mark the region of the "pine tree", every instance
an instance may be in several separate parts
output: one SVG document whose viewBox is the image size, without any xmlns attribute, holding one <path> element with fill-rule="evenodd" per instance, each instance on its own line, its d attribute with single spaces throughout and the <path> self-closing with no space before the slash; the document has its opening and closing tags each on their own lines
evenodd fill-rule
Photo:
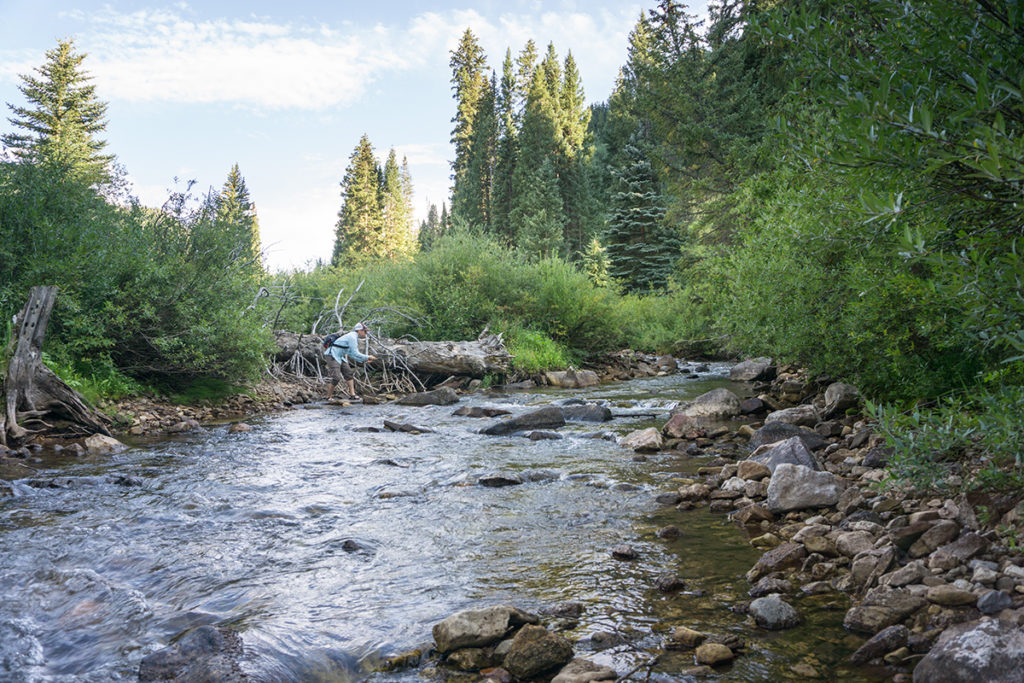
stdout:
<svg viewBox="0 0 1024 683">
<path fill-rule="evenodd" d="M 76 53 L 73 40 L 59 40 L 56 48 L 46 52 L 47 62 L 36 70 L 40 78 L 22 74 L 24 84 L 18 87 L 32 107 L 8 106 L 15 116 L 8 121 L 23 132 L 5 134 L 0 141 L 18 157 L 27 161 L 49 163 L 71 171 L 87 183 L 102 186 L 111 182 L 113 156 L 101 154 L 106 142 L 95 137 L 106 129 L 105 117 L 107 105 L 96 98 L 95 86 L 90 84 L 91 78 L 81 67 L 86 55 Z"/>
<path fill-rule="evenodd" d="M 456 113 L 452 121 L 454 125 L 451 141 L 455 149 L 455 157 L 452 163 L 453 195 L 460 193 L 460 186 L 465 180 L 465 174 L 471 159 L 474 125 L 480 102 L 487 87 L 487 80 L 485 75 L 486 55 L 471 30 L 467 28 L 461 38 L 459 46 L 451 52 L 450 67 L 452 71 L 451 81 L 456 103 Z M 457 214 L 462 207 L 453 204 L 452 211 Z"/>
<path fill-rule="evenodd" d="M 486 231 L 490 231 L 492 194 L 497 138 L 497 123 L 495 115 L 495 96 L 496 84 L 492 73 L 492 78 L 480 99 L 474 121 L 474 131 L 469 153 L 470 157 L 463 178 L 457 181 L 452 199 L 452 213 L 471 225 L 478 226 Z"/>
<path fill-rule="evenodd" d="M 514 243 L 514 233 L 511 228 L 509 216 L 514 194 L 513 177 L 516 166 L 518 147 L 516 80 L 510 48 L 507 49 L 502 68 L 502 75 L 496 99 L 496 112 L 498 128 L 498 135 L 492 193 L 492 207 L 491 224 L 492 232 L 510 244 Z"/>
<path fill-rule="evenodd" d="M 597 237 L 593 237 L 586 249 L 580 254 L 582 270 L 596 287 L 610 287 L 612 282 L 609 272 L 610 263 L 607 252 Z"/>
<path fill-rule="evenodd" d="M 421 250 L 426 251 L 432 248 L 434 244 L 441 234 L 441 223 L 436 205 L 432 204 L 429 206 L 427 218 L 421 223 L 418 235 L 418 242 Z"/>
<path fill-rule="evenodd" d="M 564 214 L 553 161 L 547 157 L 536 170 L 528 171 L 524 165 L 517 169 L 517 177 L 522 178 L 521 185 L 522 189 L 512 210 L 511 221 L 517 228 L 516 245 L 529 258 L 543 258 L 559 255 L 563 242 L 563 232 Z"/>
<path fill-rule="evenodd" d="M 680 255 L 681 240 L 677 232 L 665 225 L 665 201 L 658 188 L 658 180 L 650 162 L 643 150 L 643 141 L 636 135 L 626 149 L 627 165 L 616 172 L 617 190 L 612 197 L 612 210 L 605 239 L 610 265 L 609 274 L 631 291 L 645 291 L 664 287 Z"/>
<path fill-rule="evenodd" d="M 565 60 L 559 100 L 558 116 L 560 149 L 557 157 L 560 186 L 565 214 L 565 233 L 566 253 L 571 255 L 580 254 L 595 230 L 594 221 L 596 210 L 593 206 L 587 167 L 593 152 L 592 143 L 588 135 L 590 111 L 585 105 L 585 97 L 577 66 L 570 51 Z"/>
<path fill-rule="evenodd" d="M 350 161 L 341 184 L 343 201 L 336 227 L 336 238 L 331 263 L 336 266 L 355 259 L 385 256 L 387 252 L 384 228 L 381 184 L 381 171 L 377 164 L 372 146 L 365 133 L 350 157 Z"/>
<path fill-rule="evenodd" d="M 411 188 L 406 185 L 412 181 L 405 177 L 408 173 L 407 165 L 403 169 L 399 167 L 395 150 L 392 148 L 385 163 L 381 179 L 383 235 L 383 256 L 394 258 L 411 255 L 414 249 L 414 239 L 412 233 L 412 210 L 408 197 Z"/>
<path fill-rule="evenodd" d="M 255 206 L 251 201 L 248 188 L 236 162 L 230 170 L 226 181 L 215 203 L 216 216 L 219 222 L 236 230 L 245 250 L 257 263 L 261 263 L 261 245 L 258 221 Z"/>
<path fill-rule="evenodd" d="M 533 80 L 537 65 L 538 53 L 534 41 L 530 38 L 516 59 L 517 70 L 515 82 L 516 86 L 516 101 L 515 108 L 517 125 L 521 125 L 530 91 L 533 86 Z"/>
</svg>

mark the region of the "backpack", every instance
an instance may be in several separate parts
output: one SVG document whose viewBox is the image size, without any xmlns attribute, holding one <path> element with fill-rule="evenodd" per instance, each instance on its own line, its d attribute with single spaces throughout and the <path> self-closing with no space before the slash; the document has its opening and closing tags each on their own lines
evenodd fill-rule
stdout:
<svg viewBox="0 0 1024 683">
<path fill-rule="evenodd" d="M 334 333 L 323 337 L 323 347 L 326 349 L 335 345 L 335 341 L 343 335 L 340 333 Z"/>
</svg>

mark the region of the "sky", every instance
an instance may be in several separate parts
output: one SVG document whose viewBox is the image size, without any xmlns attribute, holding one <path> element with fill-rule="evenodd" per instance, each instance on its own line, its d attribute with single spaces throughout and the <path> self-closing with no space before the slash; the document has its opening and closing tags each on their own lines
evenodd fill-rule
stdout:
<svg viewBox="0 0 1024 683">
<path fill-rule="evenodd" d="M 531 37 L 542 54 L 550 41 L 562 60 L 570 50 L 578 65 L 588 103 L 605 101 L 612 91 L 619 67 L 625 62 L 628 35 L 640 15 L 657 3 L 598 0 L 464 2 L 259 0 L 183 2 L 0 0 L 0 100 L 9 105 L 28 105 L 18 88 L 23 74 L 33 74 L 59 39 L 72 38 L 101 100 L 107 103 L 106 149 L 126 169 L 133 193 L 144 205 L 160 207 L 170 194 L 195 180 L 194 191 L 220 190 L 233 164 L 237 163 L 256 207 L 267 265 L 272 271 L 306 267 L 331 256 L 345 167 L 362 134 L 367 134 L 382 164 L 391 148 L 407 159 L 414 187 L 417 222 L 425 218 L 429 205 L 448 201 L 453 150 L 450 141 L 454 105 L 449 57 L 467 27 L 476 35 L 491 68 L 500 69 L 507 47 L 515 57 Z M 703 15 L 707 0 L 688 2 L 692 14 Z M 0 134 L 14 131 L 6 106 Z"/>
</svg>

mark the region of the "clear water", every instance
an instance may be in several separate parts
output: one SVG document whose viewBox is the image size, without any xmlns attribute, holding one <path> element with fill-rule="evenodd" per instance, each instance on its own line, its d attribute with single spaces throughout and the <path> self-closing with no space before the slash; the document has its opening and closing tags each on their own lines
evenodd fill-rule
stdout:
<svg viewBox="0 0 1024 683">
<path fill-rule="evenodd" d="M 639 462 L 613 442 L 583 435 L 607 429 L 619 434 L 664 421 L 673 405 L 718 386 L 731 386 L 720 366 L 696 380 L 676 376 L 623 383 L 585 390 L 466 396 L 459 405 L 486 405 L 521 412 L 574 397 L 607 402 L 619 417 L 605 425 L 569 424 L 562 440 L 542 441 L 477 434 L 491 420 L 451 416 L 455 407 L 312 406 L 251 420 L 253 432 L 230 433 L 225 424 L 174 439 L 137 445 L 115 456 L 27 463 L 40 470 L 33 480 L 58 481 L 62 488 L 37 488 L 23 478 L 11 482 L 16 495 L 0 500 L 0 681 L 135 681 L 140 659 L 200 624 L 222 624 L 240 631 L 245 645 L 244 669 L 260 681 L 423 680 L 418 670 L 374 673 L 382 659 L 431 644 L 431 626 L 456 611 L 504 602 L 535 612 L 567 600 L 581 601 L 587 610 L 567 636 L 578 642 L 577 653 L 643 680 L 688 681 L 679 671 L 692 663 L 692 652 L 669 653 L 651 663 L 666 630 L 681 624 L 711 633 L 735 633 L 747 642 L 747 652 L 719 674 L 720 680 L 753 681 L 793 679 L 792 665 L 809 664 L 829 680 L 881 681 L 842 663 L 862 641 L 841 631 L 844 602 L 839 597 L 796 602 L 809 623 L 785 633 L 760 633 L 729 607 L 748 598 L 744 574 L 758 558 L 740 530 L 720 515 L 661 507 L 653 499 L 704 460 L 663 453 Z M 489 488 L 474 484 L 478 476 L 492 471 L 515 472 L 537 478 L 517 487 Z M 674 570 L 688 583 L 686 591 L 664 595 L 653 587 L 658 575 Z M 376 432 L 385 419 L 428 427 L 435 433 Z M 619 544 L 629 544 L 641 554 L 635 562 L 614 560 L 610 551 Z M 597 649 L 594 635 L 618 632 L 627 641 L 609 649 Z M 654 533 L 668 523 L 683 528 L 683 537 L 668 543 Z M 116 484 L 118 475 L 134 476 L 141 485 Z"/>
</svg>

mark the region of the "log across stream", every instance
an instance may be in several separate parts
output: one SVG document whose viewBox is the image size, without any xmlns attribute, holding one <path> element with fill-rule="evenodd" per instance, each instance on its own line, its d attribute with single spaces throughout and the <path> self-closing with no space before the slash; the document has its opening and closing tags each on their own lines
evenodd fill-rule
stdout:
<svg viewBox="0 0 1024 683">
<path fill-rule="evenodd" d="M 801 608 L 808 622 L 786 632 L 760 632 L 733 608 L 747 599 L 745 574 L 759 555 L 725 516 L 664 506 L 655 499 L 703 460 L 666 452 L 640 460 L 599 432 L 623 433 L 661 423 L 675 403 L 728 383 L 726 369 L 716 366 L 696 380 L 675 375 L 578 390 L 465 395 L 457 406 L 307 406 L 255 420 L 251 431 L 229 431 L 229 425 L 208 425 L 200 432 L 139 444 L 112 456 L 28 462 L 39 473 L 6 483 L 0 503 L 0 681 L 136 680 L 140 661 L 200 624 L 222 625 L 237 631 L 245 644 L 242 668 L 257 681 L 424 680 L 420 668 L 375 673 L 384 659 L 430 645 L 432 625 L 459 610 L 502 603 L 537 612 L 570 599 L 585 606 L 577 624 L 565 632 L 581 655 L 643 680 L 689 681 L 677 672 L 692 664 L 692 653 L 662 651 L 665 631 L 678 625 L 742 638 L 746 652 L 712 678 L 734 681 L 790 680 L 809 668 L 832 680 L 878 681 L 844 662 L 864 640 L 842 631 L 843 597 L 808 598 Z M 491 419 L 452 415 L 459 406 L 486 406 L 518 413 L 574 398 L 604 402 L 617 417 L 603 424 L 571 423 L 559 431 L 563 439 L 534 441 L 517 436 L 486 436 L 478 433 Z M 477 483 L 494 471 L 519 474 L 523 484 L 494 488 Z M 675 571 L 686 586 L 668 594 L 656 589 L 657 578 Z M 610 551 L 623 543 L 638 551 L 635 561 L 616 560 Z M 428 427 L 431 433 L 385 430 L 384 421 Z M 658 539 L 657 530 L 670 523 L 683 530 L 677 540 Z"/>
</svg>

